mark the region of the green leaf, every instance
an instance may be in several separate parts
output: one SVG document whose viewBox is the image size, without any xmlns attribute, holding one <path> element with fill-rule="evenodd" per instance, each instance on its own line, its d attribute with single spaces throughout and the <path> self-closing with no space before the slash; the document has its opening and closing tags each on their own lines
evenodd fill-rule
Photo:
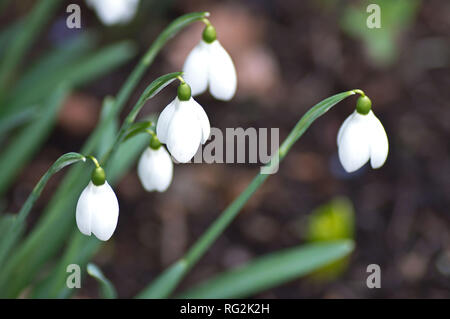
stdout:
<svg viewBox="0 0 450 319">
<path fill-rule="evenodd" d="M 106 126 L 104 131 L 101 135 L 97 153 L 99 157 L 103 156 L 109 149 L 113 144 L 118 133 L 119 127 L 119 119 L 116 117 Z M 100 116 L 100 122 L 105 121 L 108 117 L 110 113 L 112 113 L 115 101 L 112 97 L 109 96 L 104 99 L 102 109 Z"/>
<path fill-rule="evenodd" d="M 94 49 L 97 42 L 98 41 L 96 35 L 91 32 L 84 32 L 79 35 L 72 37 L 58 45 L 57 47 L 49 49 L 43 55 L 38 57 L 36 62 L 28 68 L 15 87 L 12 94 L 13 98 L 17 98 L 17 93 L 27 94 L 37 85 L 42 85 L 43 79 L 47 82 L 57 83 L 56 79 L 59 81 L 64 78 L 63 75 L 67 76 L 67 70 L 78 60 L 85 57 L 88 53 Z"/>
<path fill-rule="evenodd" d="M 234 219 L 246 203 L 259 188 L 270 174 L 264 174 L 260 172 L 251 182 L 249 186 L 229 205 L 198 240 L 194 244 L 185 255 L 185 256 L 164 272 L 138 294 L 137 298 L 164 298 L 168 297 L 187 273 L 198 261 Z M 357 89 L 337 94 L 327 98 L 315 105 L 307 112 L 301 118 L 269 162 L 265 167 L 265 172 L 271 172 L 284 158 L 293 145 L 305 132 L 313 122 L 345 98 L 358 93 L 362 93 L 362 91 Z M 176 264 L 183 265 L 183 267 L 175 267 Z"/>
<path fill-rule="evenodd" d="M 82 34 L 70 38 L 62 43 L 57 47 L 48 50 L 43 54 L 37 57 L 36 61 L 28 68 L 8 95 L 7 100 L 2 107 L 7 109 L 11 112 L 24 109 L 30 104 L 38 102 L 44 97 L 49 94 L 54 86 L 63 81 L 67 82 L 67 78 L 73 68 L 94 49 L 98 38 L 91 32 L 83 32 Z"/>
<path fill-rule="evenodd" d="M 85 84 L 109 72 L 113 69 L 127 61 L 136 54 L 136 49 L 132 42 L 124 41 L 119 43 L 108 46 L 88 55 L 59 57 L 60 60 L 78 58 L 58 66 L 59 61 L 46 61 L 46 64 L 53 64 L 53 68 L 54 72 L 48 74 L 48 68 L 44 68 L 45 76 L 40 73 L 41 66 L 30 74 L 26 81 L 20 84 L 11 96 L 12 100 L 7 102 L 8 108 L 13 114 L 19 110 L 39 101 L 54 89 L 55 85 L 63 81 L 73 87 Z"/>
<path fill-rule="evenodd" d="M 111 282 L 106 278 L 102 272 L 95 264 L 91 263 L 90 262 L 87 266 L 87 270 L 88 274 L 95 278 L 98 282 L 100 285 L 100 294 L 102 298 L 109 299 L 113 299 L 117 298 L 117 294 L 116 290 Z"/>
<path fill-rule="evenodd" d="M 153 123 L 151 121 L 147 121 L 145 122 L 141 122 L 133 123 L 129 128 L 124 138 L 124 141 L 126 141 L 131 138 L 132 138 L 137 135 L 145 132 L 151 128 Z"/>
<path fill-rule="evenodd" d="M 14 214 L 7 213 L 5 214 L 0 214 L 0 249 L 2 249 L 1 247 L 5 244 L 3 244 L 7 239 L 8 231 L 12 228 L 16 220 L 17 216 L 18 215 Z"/>
<path fill-rule="evenodd" d="M 7 255 L 20 235 L 25 226 L 25 221 L 34 204 L 39 197 L 49 179 L 62 168 L 80 161 L 85 161 L 85 157 L 83 155 L 76 153 L 66 153 L 54 162 L 54 163 L 38 182 L 22 207 L 17 216 L 12 220 L 14 221 L 2 234 L 0 245 L 0 267 L 1 267 Z"/>
<path fill-rule="evenodd" d="M 25 54 L 37 38 L 37 36 L 58 6 L 61 3 L 57 0 L 38 1 L 32 11 L 23 21 L 23 25 L 19 32 L 15 35 L 14 40 L 8 47 L 7 51 L 0 62 L 0 96 L 2 96 L 11 80 L 11 78 L 16 68 L 20 63 Z"/>
<path fill-rule="evenodd" d="M 333 262 L 347 255 L 353 250 L 354 246 L 353 241 L 349 240 L 340 240 L 340 241 L 309 244 L 273 253 L 257 259 L 247 264 L 221 274 L 198 285 L 181 294 L 179 297 L 184 298 L 236 298 L 249 297 L 255 294 L 311 273 L 315 270 Z"/>
<path fill-rule="evenodd" d="M 94 253 L 100 248 L 100 241 L 94 237 L 88 237 L 80 233 L 77 228 L 77 231 L 72 231 L 69 243 L 64 252 L 64 255 L 59 260 L 57 264 L 51 271 L 46 280 L 43 280 L 30 294 L 31 298 L 67 298 L 73 293 L 75 289 L 68 288 L 66 283 L 68 275 L 67 270 L 67 266 L 73 264 L 79 265 L 81 269 L 84 269 L 92 255 Z"/>
<path fill-rule="evenodd" d="M 8 114 L 5 114 L 0 117 L 0 142 L 4 138 L 6 133 L 11 130 L 25 123 L 30 121 L 33 117 L 37 117 L 39 113 L 39 105 L 31 105 L 26 108 L 17 110 L 16 109 Z"/>
<path fill-rule="evenodd" d="M 46 104 L 48 105 L 36 120 L 23 129 L 17 136 L 12 139 L 0 156 L 0 167 L 3 167 L 0 171 L 0 195 L 6 191 L 10 184 L 23 166 L 34 154 L 49 134 L 54 123 L 56 115 L 61 106 L 68 92 L 68 86 L 64 84 L 58 87 L 50 97 Z"/>
<path fill-rule="evenodd" d="M 23 26 L 23 22 L 21 19 L 10 24 L 3 28 L 0 32 L 0 58 L 4 56 L 3 55 L 8 47 L 9 43 L 14 39 Z"/>
</svg>

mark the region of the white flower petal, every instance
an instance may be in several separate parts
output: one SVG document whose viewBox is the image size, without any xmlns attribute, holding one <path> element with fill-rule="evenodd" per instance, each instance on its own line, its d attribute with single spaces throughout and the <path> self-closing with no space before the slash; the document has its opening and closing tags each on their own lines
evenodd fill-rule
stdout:
<svg viewBox="0 0 450 319">
<path fill-rule="evenodd" d="M 341 163 L 346 171 L 350 173 L 355 171 L 362 167 L 369 159 L 370 153 L 369 145 L 370 135 L 370 122 L 368 121 L 366 116 L 355 112 L 342 131 L 338 145 L 338 152 Z"/>
<path fill-rule="evenodd" d="M 117 24 L 126 23 L 133 19 L 137 11 L 139 3 L 139 0 L 86 0 L 87 4 L 91 7 L 94 8 L 100 20 L 106 25 L 112 25 Z"/>
<path fill-rule="evenodd" d="M 92 222 L 91 229 L 93 234 L 99 239 L 105 241 L 111 237 L 115 230 L 118 222 L 119 206 L 117 198 L 114 192 L 108 183 L 105 181 L 104 185 L 98 186 L 94 186 L 95 190 L 95 202 L 94 209 L 92 216 Z"/>
<path fill-rule="evenodd" d="M 212 95 L 219 100 L 229 100 L 235 95 L 237 84 L 237 77 L 235 68 L 231 58 L 229 55 L 219 42 L 220 41 L 216 40 L 209 45 L 209 76 L 208 74 L 209 89 Z"/>
<path fill-rule="evenodd" d="M 76 211 L 76 219 L 78 228 L 83 234 L 88 235 L 94 234 L 99 239 L 105 241 L 111 237 L 117 225 L 119 211 L 119 207 L 116 195 L 108 183 L 106 182 L 100 186 L 95 186 L 91 181 L 83 191 L 78 201 Z"/>
<path fill-rule="evenodd" d="M 207 115 L 202 106 L 196 101 L 191 97 L 190 102 L 192 103 L 192 107 L 195 113 L 202 131 L 202 136 L 201 143 L 203 144 L 209 139 L 210 133 L 210 123 Z"/>
<path fill-rule="evenodd" d="M 78 200 L 76 208 L 76 218 L 77 226 L 82 234 L 90 236 L 91 234 L 91 219 L 92 211 L 91 206 L 92 208 L 91 202 L 96 199 L 92 196 L 94 184 L 91 181 L 85 188 L 82 192 Z"/>
<path fill-rule="evenodd" d="M 208 44 L 201 40 L 193 50 L 189 54 L 184 64 L 183 69 L 183 76 L 184 80 L 188 83 L 191 88 L 191 94 L 194 96 L 198 95 L 206 91 L 208 84 L 209 55 Z"/>
<path fill-rule="evenodd" d="M 156 190 L 163 193 L 169 186 L 172 180 L 173 174 L 173 163 L 171 157 L 162 145 L 158 150 L 154 150 L 149 147 L 144 151 L 140 158 L 138 165 L 138 176 L 144 188 L 148 191 L 152 191 Z"/>
<path fill-rule="evenodd" d="M 387 135 L 382 124 L 371 110 L 369 114 L 368 114 L 371 126 L 371 134 L 369 143 L 370 151 L 370 160 L 372 168 L 376 169 L 381 167 L 385 162 L 387 158 L 389 148 Z"/>
<path fill-rule="evenodd" d="M 191 160 L 197 151 L 202 139 L 202 129 L 198 121 L 197 114 L 190 99 L 189 101 L 181 101 L 176 105 L 176 109 L 169 126 L 167 141 L 167 146 L 171 154 L 178 162 L 185 163 Z"/>
<path fill-rule="evenodd" d="M 338 147 L 340 143 L 340 139 L 342 135 L 342 133 L 345 129 L 348 124 L 351 120 L 354 114 L 353 112 L 352 114 L 348 116 L 341 126 L 338 132 L 337 137 L 337 143 Z"/>
<path fill-rule="evenodd" d="M 159 116 L 157 123 L 156 132 L 159 140 L 163 143 L 167 143 L 167 135 L 169 127 L 170 121 L 171 121 L 175 111 L 177 105 L 179 101 L 177 97 L 174 100 L 166 106 Z"/>
</svg>

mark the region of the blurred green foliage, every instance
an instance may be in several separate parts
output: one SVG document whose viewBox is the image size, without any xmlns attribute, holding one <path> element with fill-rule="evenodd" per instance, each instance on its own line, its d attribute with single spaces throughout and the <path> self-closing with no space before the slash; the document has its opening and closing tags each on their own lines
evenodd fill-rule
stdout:
<svg viewBox="0 0 450 319">
<path fill-rule="evenodd" d="M 22 168 L 27 165 L 49 136 L 57 114 L 70 90 L 108 73 L 134 56 L 136 47 L 126 41 L 100 48 L 96 34 L 85 31 L 65 41 L 61 46 L 52 47 L 29 63 L 24 58 L 29 53 L 60 3 L 56 0 L 37 1 L 29 14 L 0 33 L 0 144 L 4 150 L 0 155 L 0 196 L 4 196 L 14 183 Z M 73 166 L 64 177 L 36 224 L 29 233 L 22 237 L 27 216 L 49 177 L 55 172 L 60 163 L 56 162 L 44 176 L 18 216 L 5 213 L 0 214 L 0 239 L 5 248 L 0 250 L 0 259 L 5 261 L 0 272 L 0 297 L 66 298 L 76 292 L 66 286 L 67 264 L 78 264 L 84 269 L 103 243 L 95 238 L 82 235 L 75 227 L 74 214 L 77 197 L 90 179 L 90 169 L 78 164 Z M 223 273 L 190 292 L 195 296 L 224 296 L 247 296 L 309 273 L 349 254 L 353 249 L 353 220 L 349 207 L 339 201 L 333 201 L 330 207 L 312 215 L 308 237 L 312 243 L 268 254 L 238 269 Z M 122 143 L 144 102 L 175 78 L 175 73 L 161 77 L 147 89 L 120 129 L 118 125 L 120 112 L 159 52 L 170 39 L 187 25 L 206 18 L 207 12 L 186 14 L 173 21 L 155 40 L 128 77 L 115 98 L 108 97 L 104 100 L 100 121 L 80 151 L 84 155 L 102 155 L 109 182 L 115 184 L 134 164 L 148 141 L 148 136 L 137 136 Z M 207 251 L 237 215 L 241 209 L 269 175 L 258 174 L 248 187 L 220 216 L 181 260 L 144 289 L 139 297 L 168 297 L 188 272 Z M 345 98 L 354 95 L 355 91 L 347 91 L 330 97 L 313 106 L 299 121 L 281 147 L 275 161 L 282 160 L 294 144 L 315 120 Z M 113 286 L 97 266 L 90 264 L 87 271 L 99 282 L 102 297 L 113 298 L 118 295 Z M 12 228 L 14 235 L 5 240 L 2 232 Z M 77 159 L 85 158 L 78 154 Z"/>
<path fill-rule="evenodd" d="M 362 41 L 371 60 L 376 65 L 382 67 L 388 66 L 394 63 L 398 57 L 399 53 L 399 38 L 402 32 L 412 25 L 418 11 L 420 4 L 420 0 L 365 0 L 359 2 L 358 6 L 354 6 L 346 2 L 345 8 L 340 23 L 342 29 L 349 35 Z M 367 25 L 367 20 L 371 13 L 366 11 L 368 4 L 379 4 L 381 11 L 381 28 L 369 28 Z"/>
<path fill-rule="evenodd" d="M 353 251 L 354 245 L 353 241 L 349 240 L 337 240 L 318 243 L 313 243 L 290 248 L 272 253 L 253 260 L 247 264 L 217 275 L 217 276 L 205 281 L 183 293 L 178 297 L 187 298 L 235 298 L 248 297 L 291 280 L 304 276 L 323 266 L 340 259 L 349 254 Z"/>
<path fill-rule="evenodd" d="M 354 218 L 354 209 L 350 200 L 344 197 L 337 197 L 328 203 L 320 206 L 313 211 L 308 218 L 306 233 L 306 239 L 310 242 L 324 242 L 343 239 L 354 239 L 355 225 Z M 349 257 L 346 256 L 322 268 L 314 273 L 313 276 L 315 279 L 326 280 L 331 280 L 343 273 L 347 267 Z"/>
</svg>

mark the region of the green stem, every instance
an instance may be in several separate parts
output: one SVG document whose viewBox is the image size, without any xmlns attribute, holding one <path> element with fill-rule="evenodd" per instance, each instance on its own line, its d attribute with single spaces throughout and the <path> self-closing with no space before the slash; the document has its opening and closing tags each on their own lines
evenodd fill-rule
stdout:
<svg viewBox="0 0 450 319">
<path fill-rule="evenodd" d="M 100 166 L 98 161 L 94 156 L 88 155 L 90 156 L 86 156 L 86 158 L 89 158 L 94 164 L 96 168 L 99 168 Z"/>
<path fill-rule="evenodd" d="M 198 240 L 194 244 L 188 251 L 183 258 L 178 261 L 166 270 L 138 295 L 137 298 L 165 298 L 169 296 L 188 272 L 206 252 L 234 219 L 246 203 L 256 191 L 270 175 L 259 173 L 245 190 L 229 205 Z M 314 106 L 301 118 L 269 162 L 265 167 L 269 170 L 282 161 L 296 141 L 300 138 L 313 122 L 335 105 L 347 97 L 356 94 L 360 94 L 363 92 L 357 89 L 334 95 L 320 102 Z"/>
<path fill-rule="evenodd" d="M 183 84 L 185 84 L 185 81 L 183 77 L 182 76 L 178 76 L 177 79 Z"/>
</svg>

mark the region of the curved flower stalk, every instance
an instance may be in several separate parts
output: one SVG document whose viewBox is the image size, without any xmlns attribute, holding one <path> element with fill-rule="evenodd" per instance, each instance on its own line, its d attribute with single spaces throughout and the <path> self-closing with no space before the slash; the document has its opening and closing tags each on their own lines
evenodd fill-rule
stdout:
<svg viewBox="0 0 450 319">
<path fill-rule="evenodd" d="M 235 68 L 232 59 L 217 39 L 215 28 L 210 24 L 208 20 L 205 20 L 206 26 L 202 35 L 202 39 L 194 49 L 189 54 L 183 67 L 184 77 L 186 81 L 191 87 L 193 97 L 203 93 L 209 88 L 211 95 L 217 99 L 227 101 L 231 99 L 235 93 L 237 85 L 237 77 Z"/>
<path fill-rule="evenodd" d="M 97 14 L 102 23 L 109 26 L 119 24 L 123 24 L 127 23 L 133 19 L 136 14 L 139 4 L 139 0 L 86 0 L 87 4 L 96 11 Z"/>
<path fill-rule="evenodd" d="M 235 218 L 246 203 L 270 175 L 260 172 L 251 182 L 245 190 L 231 203 L 202 235 L 187 252 L 184 256 L 169 267 L 157 278 L 138 294 L 137 298 L 166 298 L 174 291 L 178 284 L 190 270 L 206 252 L 227 227 Z M 297 142 L 310 126 L 313 122 L 328 111 L 339 102 L 348 97 L 357 94 L 365 96 L 364 91 L 357 89 L 336 94 L 318 103 L 305 113 L 273 156 L 270 162 L 264 166 L 270 169 L 274 165 L 278 165 L 285 157 L 293 145 Z"/>
<path fill-rule="evenodd" d="M 91 157 L 96 166 L 93 172 L 91 180 L 79 197 L 76 208 L 76 219 L 77 225 L 81 233 L 89 236 L 93 233 L 97 238 L 103 241 L 109 240 L 116 228 L 119 214 L 119 206 L 117 198 L 113 190 L 106 180 L 105 172 L 99 165 L 95 158 Z"/>
<path fill-rule="evenodd" d="M 171 183 L 173 176 L 173 163 L 169 154 L 159 141 L 152 131 L 153 135 L 150 144 L 141 155 L 138 165 L 138 175 L 142 185 L 146 191 L 154 191 L 163 192 L 167 190 Z"/>
<path fill-rule="evenodd" d="M 357 170 L 370 160 L 371 167 L 375 169 L 381 167 L 387 159 L 388 151 L 388 139 L 383 126 L 371 109 L 371 100 L 366 96 L 361 96 L 358 100 L 356 109 L 344 122 L 340 128 L 337 137 L 338 152 L 340 161 L 344 168 L 348 172 L 353 172 Z"/>
<path fill-rule="evenodd" d="M 182 83 L 179 85 L 177 97 L 168 105 L 165 108 L 160 115 L 157 124 L 156 130 L 158 138 L 161 142 L 166 144 L 171 154 L 178 162 L 185 163 L 191 160 L 197 151 L 200 145 L 205 143 L 208 139 L 210 134 L 210 124 L 207 116 L 201 105 L 192 98 L 190 86 L 184 80 L 180 78 Z"/>
</svg>

